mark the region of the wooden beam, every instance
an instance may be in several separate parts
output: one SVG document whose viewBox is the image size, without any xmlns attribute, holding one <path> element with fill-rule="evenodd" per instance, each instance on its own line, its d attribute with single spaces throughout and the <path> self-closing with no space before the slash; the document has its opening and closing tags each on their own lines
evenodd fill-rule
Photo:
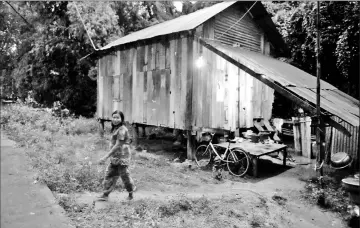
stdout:
<svg viewBox="0 0 360 228">
<path fill-rule="evenodd" d="M 248 67 L 240 63 L 232 57 L 217 49 L 213 45 L 209 44 L 202 38 L 198 38 L 200 44 L 208 49 L 226 60 L 252 76 L 271 88 L 275 90 L 283 96 L 289 99 L 299 106 L 303 108 L 307 111 L 313 115 L 317 115 L 316 108 L 312 104 L 302 99 L 275 81 L 273 81 L 268 78 L 267 77 L 257 73 Z M 351 134 L 342 126 L 338 124 L 333 120 L 329 120 L 329 124 L 337 129 L 347 135 Z"/>
<path fill-rule="evenodd" d="M 326 116 L 323 118 L 325 123 L 326 121 L 330 126 L 335 128 L 342 133 L 349 137 L 351 137 L 351 133 L 343 126 L 332 119 L 328 116 Z"/>
<path fill-rule="evenodd" d="M 208 128 L 200 127 L 192 126 L 192 131 L 203 132 L 207 132 L 220 134 L 224 134 L 226 132 L 231 132 L 228 130 L 222 129 L 212 128 Z"/>
<path fill-rule="evenodd" d="M 138 145 L 139 131 L 139 127 L 135 122 L 133 125 L 132 123 L 133 131 L 133 138 L 132 136 L 133 140 L 132 144 L 136 146 Z"/>
<path fill-rule="evenodd" d="M 105 121 L 101 119 L 99 119 L 99 133 L 100 137 L 104 137 L 105 130 L 105 126 L 104 125 Z"/>
</svg>

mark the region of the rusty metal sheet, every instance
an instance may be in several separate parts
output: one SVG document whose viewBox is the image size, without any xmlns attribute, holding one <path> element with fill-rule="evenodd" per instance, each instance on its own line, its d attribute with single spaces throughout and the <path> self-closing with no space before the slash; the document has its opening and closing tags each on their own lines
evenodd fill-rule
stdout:
<svg viewBox="0 0 360 228">
<path fill-rule="evenodd" d="M 109 48 L 123 44 L 155 37 L 178 32 L 190 30 L 195 28 L 220 12 L 231 6 L 237 2 L 233 1 L 231 2 L 223 2 L 203 9 L 187 15 L 181 16 L 172 20 L 166 21 L 130 34 L 119 39 L 101 48 L 101 50 L 109 49 Z"/>
</svg>

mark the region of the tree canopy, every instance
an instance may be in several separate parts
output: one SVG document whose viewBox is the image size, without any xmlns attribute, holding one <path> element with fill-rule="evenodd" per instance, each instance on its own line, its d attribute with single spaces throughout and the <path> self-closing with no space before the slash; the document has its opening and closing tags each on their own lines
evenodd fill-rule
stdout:
<svg viewBox="0 0 360 228">
<path fill-rule="evenodd" d="M 320 48 L 321 78 L 337 87 L 352 96 L 358 98 L 359 96 L 359 15 L 360 11 L 359 2 L 339 1 L 332 1 L 330 2 L 320 2 L 320 24 L 319 28 L 320 34 Z M 316 2 L 263 2 L 269 13 L 273 16 L 273 20 L 291 51 L 291 59 L 294 65 L 298 66 L 312 75 L 316 75 L 316 40 L 317 36 L 316 25 Z"/>
</svg>

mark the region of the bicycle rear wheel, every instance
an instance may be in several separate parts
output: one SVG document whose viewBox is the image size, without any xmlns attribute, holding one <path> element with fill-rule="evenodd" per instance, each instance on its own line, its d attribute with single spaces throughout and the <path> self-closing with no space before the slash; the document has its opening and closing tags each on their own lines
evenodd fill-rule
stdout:
<svg viewBox="0 0 360 228">
<path fill-rule="evenodd" d="M 249 159 L 247 154 L 244 150 L 237 148 L 236 149 L 232 149 L 227 155 L 227 164 L 228 170 L 232 175 L 236 176 L 241 177 L 245 175 L 249 167 Z"/>
<path fill-rule="evenodd" d="M 210 146 L 207 150 L 207 145 L 200 145 L 196 150 L 195 156 L 195 160 L 198 166 L 201 167 L 205 167 L 209 165 L 211 160 L 211 154 L 212 150 Z"/>
</svg>

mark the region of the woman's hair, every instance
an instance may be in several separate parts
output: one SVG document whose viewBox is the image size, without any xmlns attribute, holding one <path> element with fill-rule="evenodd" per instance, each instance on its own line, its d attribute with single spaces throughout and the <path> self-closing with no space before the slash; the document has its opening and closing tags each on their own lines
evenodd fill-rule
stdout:
<svg viewBox="0 0 360 228">
<path fill-rule="evenodd" d="M 125 118 L 124 120 L 124 115 L 121 111 L 117 110 L 113 112 L 112 115 L 113 116 L 115 114 L 119 114 L 122 121 L 121 122 L 119 125 L 113 125 L 112 121 L 111 123 L 111 133 L 113 133 L 116 129 L 124 124 Z"/>
</svg>

